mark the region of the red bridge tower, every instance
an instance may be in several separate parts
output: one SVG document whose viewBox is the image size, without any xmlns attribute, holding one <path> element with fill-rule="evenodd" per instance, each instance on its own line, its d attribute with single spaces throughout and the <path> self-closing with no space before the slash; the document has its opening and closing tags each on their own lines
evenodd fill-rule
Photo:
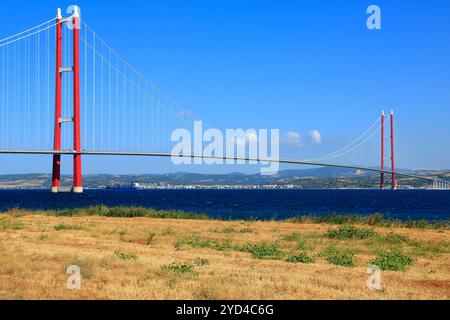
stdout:
<svg viewBox="0 0 450 320">
<path fill-rule="evenodd" d="M 61 124 L 68 122 L 73 122 L 74 134 L 73 150 L 74 154 L 73 165 L 73 193 L 83 193 L 82 179 L 81 154 L 80 110 L 80 78 L 79 55 L 79 39 L 80 15 L 77 7 L 74 7 L 74 12 L 72 17 L 65 19 L 62 18 L 61 9 L 58 9 L 57 17 L 56 36 L 56 73 L 55 98 L 54 151 L 61 151 Z M 73 118 L 62 118 L 62 75 L 67 72 L 73 72 Z M 63 24 L 71 21 L 73 28 L 73 67 L 62 67 L 62 32 Z M 53 155 L 52 185 L 52 192 L 57 193 L 60 189 L 60 181 L 61 155 Z"/>
</svg>

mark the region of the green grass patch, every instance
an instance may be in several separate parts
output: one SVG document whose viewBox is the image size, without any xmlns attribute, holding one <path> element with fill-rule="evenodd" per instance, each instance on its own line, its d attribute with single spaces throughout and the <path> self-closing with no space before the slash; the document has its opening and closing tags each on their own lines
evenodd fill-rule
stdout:
<svg viewBox="0 0 450 320">
<path fill-rule="evenodd" d="M 195 265 L 200 267 L 203 266 L 209 265 L 209 261 L 208 259 L 200 258 L 196 258 L 194 261 L 194 263 Z"/>
<path fill-rule="evenodd" d="M 197 236 L 192 236 L 183 238 L 176 241 L 175 247 L 179 249 L 183 246 L 189 246 L 193 248 L 208 248 L 217 250 L 222 251 L 233 249 L 233 246 L 229 240 L 203 239 Z"/>
<path fill-rule="evenodd" d="M 23 223 L 16 221 L 12 221 L 8 219 L 1 219 L 0 222 L 0 229 L 1 231 L 10 230 L 22 230 L 25 228 L 23 224 Z"/>
<path fill-rule="evenodd" d="M 389 233 L 389 234 L 382 236 L 380 240 L 384 243 L 390 245 L 397 245 L 406 244 L 411 242 L 411 240 L 410 238 L 406 236 L 393 233 Z"/>
<path fill-rule="evenodd" d="M 306 241 L 301 234 L 297 232 L 294 232 L 292 233 L 281 235 L 280 239 L 284 241 L 292 242 L 296 242 L 295 248 L 298 250 L 302 250 L 303 251 L 308 249 L 307 246 L 308 248 Z"/>
<path fill-rule="evenodd" d="M 153 232 L 149 231 L 146 234 L 146 241 L 147 245 L 149 245 L 153 242 L 154 238 L 157 235 Z"/>
<path fill-rule="evenodd" d="M 116 228 L 109 233 L 114 234 L 121 236 L 125 236 L 127 234 L 127 230 L 126 229 Z"/>
<path fill-rule="evenodd" d="M 132 253 L 128 253 L 124 252 L 116 251 L 113 256 L 118 258 L 122 260 L 137 260 L 137 256 L 136 255 Z"/>
<path fill-rule="evenodd" d="M 252 253 L 251 254 L 254 259 L 264 259 L 279 260 L 283 258 L 284 257 L 284 253 L 280 250 L 276 244 L 270 244 L 263 242 L 264 243 L 254 244 L 247 244 L 243 246 L 242 247 L 240 251 Z"/>
<path fill-rule="evenodd" d="M 348 248 L 344 249 L 341 249 L 334 246 L 329 246 L 323 250 L 322 255 L 325 259 L 325 260 L 331 264 L 340 266 L 351 267 L 356 266 L 355 254 L 353 250 Z"/>
<path fill-rule="evenodd" d="M 209 218 L 206 215 L 173 210 L 167 210 L 161 211 L 140 207 L 127 207 L 121 206 L 113 207 L 109 207 L 102 205 L 97 206 L 92 206 L 87 208 L 75 209 L 69 209 L 54 211 L 47 211 L 47 215 L 62 216 L 93 216 L 116 217 L 130 218 L 137 217 L 157 218 L 168 219 L 199 219 L 204 220 Z"/>
<path fill-rule="evenodd" d="M 296 242 L 301 241 L 302 239 L 302 237 L 300 233 L 294 232 L 293 233 L 287 234 L 281 236 L 281 240 L 285 241 Z"/>
<path fill-rule="evenodd" d="M 172 236 L 176 235 L 176 232 L 174 231 L 169 227 L 168 227 L 162 231 L 161 234 L 163 236 Z"/>
<path fill-rule="evenodd" d="M 376 259 L 372 261 L 372 264 L 376 265 L 382 270 L 401 271 L 405 271 L 407 267 L 413 263 L 413 259 L 409 256 L 405 255 L 401 250 L 397 249 L 393 249 L 378 255 Z"/>
<path fill-rule="evenodd" d="M 64 231 L 79 230 L 83 230 L 83 226 L 73 225 L 62 224 L 62 223 L 55 226 L 54 227 L 55 230 L 58 231 Z"/>
<path fill-rule="evenodd" d="M 311 257 L 304 252 L 296 254 L 290 254 L 286 260 L 287 262 L 292 263 L 300 263 L 307 264 L 312 263 L 316 260 L 312 257 Z"/>
<path fill-rule="evenodd" d="M 300 216 L 287 219 L 288 222 L 299 223 L 313 223 L 339 225 L 353 225 L 357 224 L 362 225 L 376 226 L 389 228 L 393 227 L 406 228 L 435 229 L 448 229 L 450 220 L 440 221 L 414 220 L 402 221 L 386 217 L 378 213 L 374 214 L 369 216 L 349 215 L 337 215 L 315 216 Z"/>
<path fill-rule="evenodd" d="M 208 217 L 207 215 L 173 210 L 166 210 L 160 211 L 152 209 L 140 207 L 127 207 L 123 206 L 109 207 L 102 205 L 85 208 L 41 211 L 35 211 L 36 214 L 42 214 L 52 216 L 94 216 L 117 217 L 125 217 L 127 218 L 140 217 L 171 219 L 218 220 Z M 449 220 L 441 221 L 414 220 L 406 221 L 402 221 L 387 217 L 377 213 L 369 216 L 349 215 L 306 216 L 300 216 L 283 220 L 288 222 L 299 223 L 331 224 L 336 225 L 352 225 L 356 224 L 383 227 L 396 227 L 446 230 L 449 226 Z M 26 210 L 22 210 L 16 208 L 5 212 L 7 215 L 20 217 L 34 211 Z M 242 229 L 246 231 L 237 231 L 242 233 L 246 233 L 251 229 Z M 255 219 L 249 218 L 244 221 L 258 221 Z M 262 221 L 274 221 L 268 219 Z M 221 219 L 224 221 L 231 219 Z M 276 232 L 276 228 L 272 231 Z"/>
<path fill-rule="evenodd" d="M 450 254 L 450 241 L 430 242 L 426 242 L 414 240 L 410 240 L 408 248 L 408 251 L 411 255 L 432 258 L 438 256 L 442 254 Z"/>
<path fill-rule="evenodd" d="M 211 230 L 211 232 L 216 233 L 221 233 L 226 234 L 237 233 L 237 230 L 233 227 L 226 227 L 222 229 L 217 229 Z"/>
<path fill-rule="evenodd" d="M 210 231 L 213 233 L 231 234 L 236 233 L 244 234 L 247 233 L 253 233 L 253 230 L 249 228 L 245 228 L 239 229 L 239 230 L 234 227 L 226 227 L 222 229 L 214 229 Z"/>
<path fill-rule="evenodd" d="M 375 236 L 376 234 L 373 230 L 365 228 L 357 228 L 353 226 L 346 225 L 342 226 L 341 226 L 336 229 L 332 229 L 328 230 L 327 235 L 328 238 L 333 239 L 343 240 L 352 239 L 366 239 Z"/>
<path fill-rule="evenodd" d="M 168 264 L 161 267 L 162 271 L 165 273 L 171 274 L 179 276 L 189 275 L 193 276 L 194 275 L 198 275 L 198 273 L 194 270 L 194 266 L 191 263 L 187 262 L 175 262 Z"/>
</svg>

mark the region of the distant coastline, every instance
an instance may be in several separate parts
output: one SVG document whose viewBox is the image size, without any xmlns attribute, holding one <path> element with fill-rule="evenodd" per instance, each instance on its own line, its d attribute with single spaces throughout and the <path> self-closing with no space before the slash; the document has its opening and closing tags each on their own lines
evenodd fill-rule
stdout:
<svg viewBox="0 0 450 320">
<path fill-rule="evenodd" d="M 228 174 L 203 174 L 186 172 L 163 174 L 126 174 L 122 175 L 100 174 L 91 174 L 85 175 L 83 181 L 85 188 L 92 189 L 102 189 L 126 185 L 135 184 L 144 189 L 196 189 L 200 188 L 217 189 L 349 189 L 379 189 L 379 175 L 372 173 L 361 173 L 355 170 L 347 169 L 317 168 L 319 169 L 289 170 L 280 171 L 277 175 L 269 176 L 263 176 L 259 174 L 232 173 Z M 48 189 L 51 184 L 51 174 L 11 174 L 9 175 L 0 175 L 0 189 Z M 426 181 L 398 176 L 398 186 L 403 189 L 425 189 L 430 187 L 430 183 Z M 450 172 L 441 170 L 433 170 L 414 171 L 400 170 L 406 173 L 411 173 L 450 181 Z M 72 186 L 71 176 L 62 175 L 62 186 Z M 390 187 L 388 178 L 385 187 Z"/>
</svg>

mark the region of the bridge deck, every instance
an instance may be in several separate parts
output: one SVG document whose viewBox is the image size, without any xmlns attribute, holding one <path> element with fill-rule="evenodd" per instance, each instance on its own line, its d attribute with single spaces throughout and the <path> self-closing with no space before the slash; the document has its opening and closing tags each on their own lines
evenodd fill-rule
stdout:
<svg viewBox="0 0 450 320">
<path fill-rule="evenodd" d="M 154 157 L 161 157 L 166 158 L 175 156 L 176 157 L 191 158 L 214 159 L 222 160 L 245 161 L 264 162 L 268 163 L 273 162 L 283 164 L 288 164 L 314 166 L 352 169 L 378 173 L 393 174 L 393 172 L 389 170 L 383 170 L 376 168 L 370 168 L 352 165 L 347 165 L 328 163 L 323 163 L 301 160 L 277 159 L 279 160 L 258 158 L 238 157 L 213 156 L 197 155 L 193 154 L 189 155 L 174 155 L 170 153 L 146 152 L 126 152 L 104 151 L 83 151 L 79 152 L 68 150 L 0 150 L 0 154 L 20 154 L 43 155 L 75 155 L 77 154 L 89 156 L 131 156 Z M 400 176 L 418 179 L 421 179 L 433 182 L 438 181 L 446 182 L 446 181 L 429 177 L 421 176 L 407 173 L 395 172 L 395 175 Z"/>
</svg>

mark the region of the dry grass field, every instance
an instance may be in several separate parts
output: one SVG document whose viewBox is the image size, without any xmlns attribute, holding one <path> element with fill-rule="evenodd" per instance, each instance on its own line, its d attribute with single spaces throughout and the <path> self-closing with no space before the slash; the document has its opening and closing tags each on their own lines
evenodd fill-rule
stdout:
<svg viewBox="0 0 450 320">
<path fill-rule="evenodd" d="M 354 225 L 350 226 L 313 223 L 226 221 L 150 218 L 119 218 L 92 216 L 59 217 L 37 212 L 31 213 L 14 211 L 0 216 L 0 299 L 265 299 L 450 299 L 450 232 L 447 228 L 427 229 Z M 375 262 L 382 267 L 382 290 L 366 289 L 367 266 Z M 68 290 L 66 269 L 70 265 L 78 265 L 81 269 L 81 290 Z"/>
</svg>

